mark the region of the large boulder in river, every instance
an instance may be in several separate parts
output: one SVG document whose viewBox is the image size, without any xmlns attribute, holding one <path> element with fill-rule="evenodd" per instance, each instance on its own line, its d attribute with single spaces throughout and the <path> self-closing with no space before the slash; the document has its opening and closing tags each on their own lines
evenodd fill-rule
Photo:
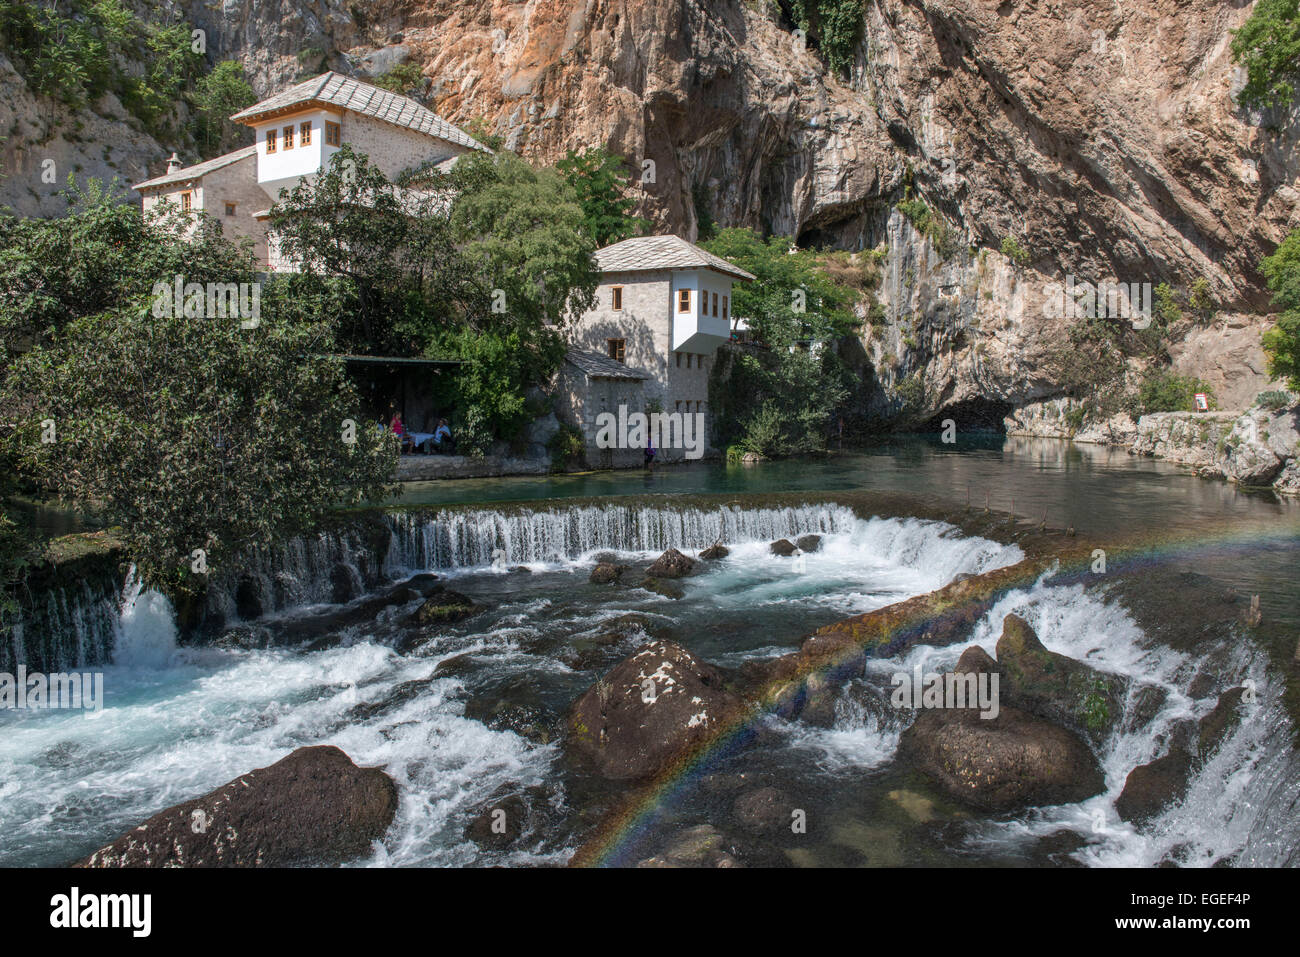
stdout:
<svg viewBox="0 0 1300 957">
<path fill-rule="evenodd" d="M 771 543 L 769 549 L 772 554 L 781 557 L 791 557 L 798 549 L 794 544 L 787 539 L 781 539 Z"/>
<path fill-rule="evenodd" d="M 1061 725 L 1097 744 L 1108 738 L 1123 715 L 1126 687 L 1125 679 L 1093 668 L 1068 656 L 1049 651 L 1042 643 L 1030 625 L 1021 617 L 1010 613 L 1004 619 L 1003 630 L 996 647 L 997 665 L 1001 675 L 1000 699 L 1007 704 Z"/>
<path fill-rule="evenodd" d="M 728 548 L 720 543 L 715 544 L 703 550 L 699 554 L 699 558 L 703 560 L 713 561 L 722 559 L 728 556 L 730 552 Z"/>
<path fill-rule="evenodd" d="M 898 752 L 899 760 L 917 767 L 952 797 L 987 811 L 1002 812 L 1033 806 L 1076 803 L 1103 791 L 1104 777 L 1095 757 L 1083 740 L 1071 732 L 1021 710 L 1002 705 L 996 718 L 982 719 L 974 709 L 926 710 L 902 736 Z"/>
<path fill-rule="evenodd" d="M 692 572 L 696 564 L 696 560 L 689 557 L 674 548 L 668 548 L 646 571 L 646 575 L 651 578 L 666 579 L 672 579 L 684 577 Z"/>
<path fill-rule="evenodd" d="M 699 660 L 677 644 L 658 639 L 647 644 L 612 669 L 574 703 L 567 718 L 569 751 L 590 762 L 602 776 L 612 779 L 642 779 L 653 775 L 684 751 L 711 735 L 718 724 L 733 715 L 741 702 L 725 688 L 723 672 Z"/>
<path fill-rule="evenodd" d="M 819 551 L 822 545 L 822 536 L 815 534 L 809 534 L 798 537 L 795 541 L 797 548 L 801 551 L 807 553 L 811 553 Z"/>
<path fill-rule="evenodd" d="M 394 818 L 399 798 L 393 780 L 379 768 L 360 768 L 336 746 L 302 747 L 273 765 L 247 773 L 204 796 L 164 810 L 79 863 L 87 867 L 263 867 L 337 864 L 366 853 L 372 842 L 382 837 Z"/>
<path fill-rule="evenodd" d="M 997 717 L 983 718 L 978 707 L 924 710 L 901 737 L 897 758 L 921 770 L 952 797 L 986 810 L 1000 813 L 1029 806 L 1076 803 L 1104 790 L 1104 776 L 1091 750 L 1076 734 L 1020 709 L 1002 704 L 1000 692 Z M 965 650 L 953 672 L 957 674 L 992 674 L 998 665 L 980 647 L 973 646 Z"/>
</svg>

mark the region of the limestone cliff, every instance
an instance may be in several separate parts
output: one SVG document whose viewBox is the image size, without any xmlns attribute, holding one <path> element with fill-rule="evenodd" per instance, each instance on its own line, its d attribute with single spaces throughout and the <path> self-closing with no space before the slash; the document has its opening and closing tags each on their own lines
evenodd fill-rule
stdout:
<svg viewBox="0 0 1300 957">
<path fill-rule="evenodd" d="M 794 236 L 800 243 L 854 249 L 888 247 L 881 292 L 886 316 L 863 336 L 878 386 L 873 411 L 924 416 L 965 403 L 1014 408 L 1060 394 L 1060 382 L 1044 358 L 1063 326 L 1044 314 L 1045 286 L 1071 275 L 1092 281 L 1166 282 L 1186 290 L 1199 278 L 1219 311 L 1215 323 L 1184 327 L 1170 350 L 1177 367 L 1211 380 L 1224 403 L 1241 409 L 1268 383 L 1257 341 L 1268 299 L 1256 264 L 1300 219 L 1296 204 L 1297 114 L 1261 116 L 1238 108 L 1232 97 L 1243 81 L 1227 55 L 1230 35 L 1251 12 L 1244 0 L 863 0 L 863 33 L 852 68 L 838 77 L 799 38 L 778 2 L 708 0 L 233 0 L 220 5 L 183 0 L 178 9 L 208 35 L 210 59 L 240 58 L 261 96 L 324 67 L 374 77 L 406 62 L 421 69 L 423 102 L 455 122 L 485 121 L 512 149 L 551 162 L 569 148 L 603 145 L 630 158 L 643 211 L 663 228 L 695 238 L 700 212 L 722 225 L 745 225 Z M 120 125 L 94 128 L 94 141 L 128 180 L 159 171 L 169 148 Z M 944 257 L 895 210 L 909 180 L 916 196 L 943 215 L 953 231 Z M 20 79 L 0 61 L 6 108 L 21 115 L 47 108 L 25 96 Z M 39 157 L 38 126 L 23 115 L 7 149 Z M 10 179 L 0 198 L 33 212 L 32 186 Z M 105 172 L 101 155 L 87 147 L 69 153 L 90 172 Z M 1015 265 L 996 251 L 1005 237 L 1015 237 L 1028 257 Z"/>
</svg>

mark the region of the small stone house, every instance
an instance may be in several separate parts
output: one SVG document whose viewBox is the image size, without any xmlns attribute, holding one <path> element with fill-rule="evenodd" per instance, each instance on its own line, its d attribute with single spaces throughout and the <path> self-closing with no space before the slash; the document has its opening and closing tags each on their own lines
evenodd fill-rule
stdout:
<svg viewBox="0 0 1300 957">
<path fill-rule="evenodd" d="M 616 414 L 623 403 L 629 412 L 703 415 L 706 439 L 709 434 L 708 383 L 717 348 L 732 339 L 732 283 L 755 279 L 750 273 L 674 235 L 631 238 L 598 250 L 595 255 L 601 274 L 594 306 L 570 329 L 571 348 L 556 386 L 557 414 L 584 434 L 589 464 L 634 465 L 643 462 L 640 450 L 602 449 L 596 446 L 596 418 L 602 410 Z M 657 461 L 678 461 L 686 457 L 683 450 L 669 445 L 658 449 Z"/>
</svg>

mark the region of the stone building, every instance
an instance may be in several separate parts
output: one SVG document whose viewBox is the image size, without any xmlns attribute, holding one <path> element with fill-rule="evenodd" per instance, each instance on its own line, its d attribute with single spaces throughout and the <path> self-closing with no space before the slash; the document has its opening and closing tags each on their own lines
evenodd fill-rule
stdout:
<svg viewBox="0 0 1300 957">
<path fill-rule="evenodd" d="M 293 270 L 294 264 L 282 258 L 268 229 L 271 207 L 283 190 L 317 174 L 344 143 L 364 154 L 391 180 L 410 168 L 453 163 L 461 154 L 488 148 L 413 100 L 350 77 L 330 72 L 295 85 L 233 115 L 230 119 L 253 128 L 255 144 L 183 169 L 173 154 L 165 174 L 135 185 L 146 213 L 165 200 L 185 212 L 205 212 L 219 220 L 228 239 L 252 238 L 257 256 L 270 271 Z"/>
<path fill-rule="evenodd" d="M 570 331 L 572 349 L 557 383 L 557 413 L 584 434 L 589 464 L 632 465 L 642 462 L 641 449 L 600 448 L 596 418 L 604 411 L 617 415 L 621 404 L 631 413 L 695 416 L 691 423 L 703 423 L 703 437 L 709 436 L 708 381 L 717 348 L 732 338 L 732 282 L 754 280 L 752 274 L 676 236 L 652 236 L 628 239 L 599 250 L 595 255 L 601 274 L 594 307 L 582 316 Z M 680 443 L 665 439 L 658 447 L 657 461 L 678 461 L 692 456 Z"/>
</svg>

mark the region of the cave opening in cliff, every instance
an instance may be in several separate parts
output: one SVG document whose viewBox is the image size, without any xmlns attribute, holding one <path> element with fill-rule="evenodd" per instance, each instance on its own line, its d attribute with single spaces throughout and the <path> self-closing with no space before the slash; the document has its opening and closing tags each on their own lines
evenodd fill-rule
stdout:
<svg viewBox="0 0 1300 957">
<path fill-rule="evenodd" d="M 927 421 L 922 431 L 931 432 L 940 432 L 944 429 L 946 420 L 952 420 L 959 432 L 984 432 L 1005 433 L 1004 419 L 1013 411 L 1013 405 L 1004 401 L 979 397 L 947 405 Z"/>
</svg>

